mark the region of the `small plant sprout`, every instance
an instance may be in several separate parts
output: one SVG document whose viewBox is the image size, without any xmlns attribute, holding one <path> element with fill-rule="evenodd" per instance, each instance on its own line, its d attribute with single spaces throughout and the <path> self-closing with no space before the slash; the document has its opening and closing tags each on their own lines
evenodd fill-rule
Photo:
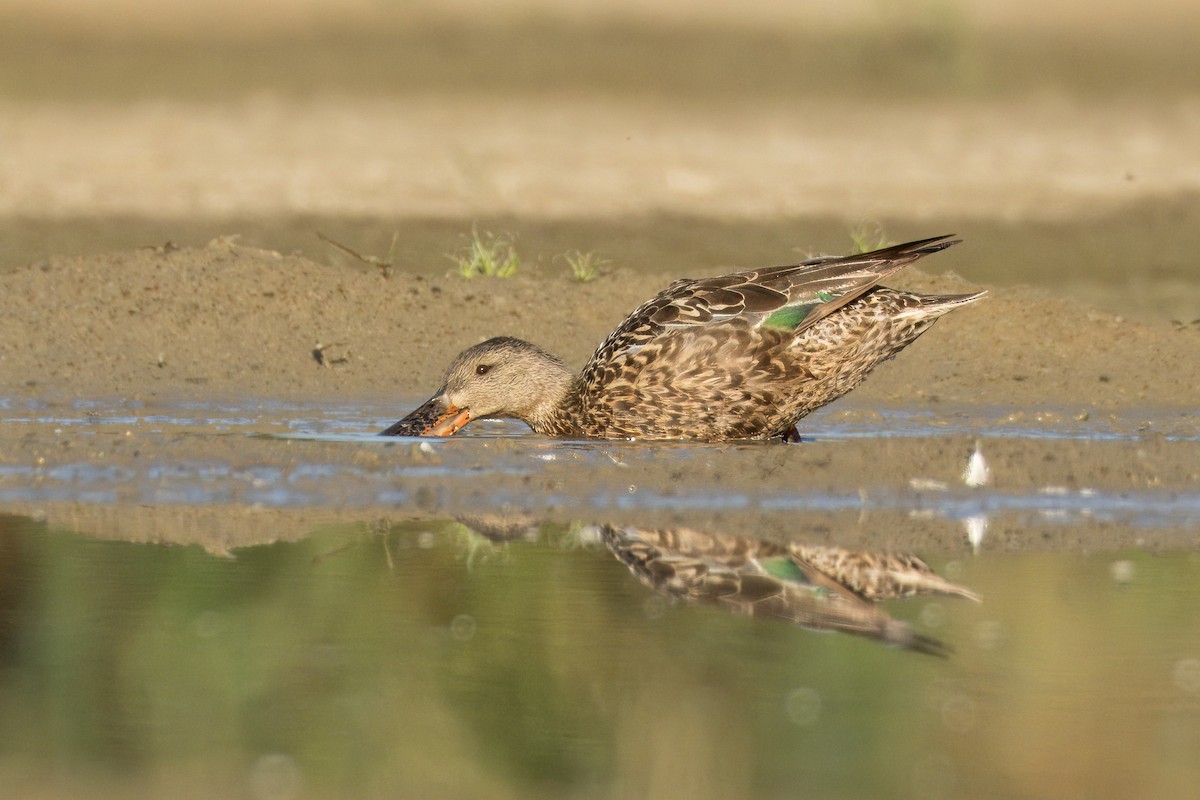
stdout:
<svg viewBox="0 0 1200 800">
<path fill-rule="evenodd" d="M 337 241 L 316 230 L 317 237 L 327 244 L 361 262 L 375 267 L 379 270 L 382 277 L 387 278 L 391 277 L 395 251 L 398 242 L 399 232 L 395 231 L 392 238 L 386 258 L 368 255 L 364 256 L 348 246 Z"/>
<path fill-rule="evenodd" d="M 456 253 L 446 256 L 456 263 L 456 270 L 461 277 L 468 279 L 478 276 L 506 278 L 515 274 L 520 264 L 520 260 L 513 243 L 513 238 L 507 234 L 493 234 L 489 232 L 482 234 L 473 225 L 469 244 Z"/>
<path fill-rule="evenodd" d="M 333 348 L 341 348 L 347 345 L 343 342 L 337 342 L 326 344 L 318 341 L 311 350 L 311 356 L 318 365 L 327 368 L 332 368 L 336 365 L 346 364 L 350 360 L 348 355 L 333 357 L 327 354 L 327 351 Z"/>
<path fill-rule="evenodd" d="M 850 228 L 849 235 L 858 253 L 866 253 L 886 247 L 889 243 L 881 225 L 876 222 L 863 222 Z"/>
<path fill-rule="evenodd" d="M 567 264 L 575 281 L 583 283 L 591 282 L 599 277 L 602 269 L 609 261 L 600 257 L 593 251 L 586 251 L 573 250 L 560 255 Z"/>
</svg>

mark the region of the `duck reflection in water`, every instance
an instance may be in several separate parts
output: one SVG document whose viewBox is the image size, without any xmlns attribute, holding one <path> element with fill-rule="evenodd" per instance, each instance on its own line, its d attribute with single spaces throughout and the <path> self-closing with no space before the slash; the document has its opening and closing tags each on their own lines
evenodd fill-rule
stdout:
<svg viewBox="0 0 1200 800">
<path fill-rule="evenodd" d="M 938 640 L 916 633 L 908 623 L 890 616 L 877 603 L 884 600 L 922 595 L 952 595 L 980 601 L 978 594 L 937 576 L 924 561 L 913 555 L 850 550 L 830 545 L 778 544 L 749 537 L 706 533 L 684 528 L 652 530 L 604 525 L 599 528 L 602 541 L 642 582 L 671 597 L 694 603 L 716 605 L 744 615 L 784 620 L 810 629 L 842 631 L 929 654 L 947 655 L 950 649 Z"/>
<path fill-rule="evenodd" d="M 643 583 L 671 599 L 720 607 L 735 613 L 789 622 L 809 629 L 840 631 L 923 653 L 946 656 L 951 648 L 934 638 L 917 633 L 908 622 L 892 617 L 879 605 L 880 601 L 928 595 L 956 596 L 980 602 L 978 594 L 938 576 L 920 557 L 905 553 L 852 550 L 832 545 L 818 545 L 796 542 L 778 543 L 749 536 L 708 533 L 686 528 L 653 529 L 602 524 L 585 528 L 593 540 L 598 539 Z M 492 542 L 506 542 L 529 536 L 537 524 L 528 517 L 458 516 L 463 525 Z"/>
</svg>

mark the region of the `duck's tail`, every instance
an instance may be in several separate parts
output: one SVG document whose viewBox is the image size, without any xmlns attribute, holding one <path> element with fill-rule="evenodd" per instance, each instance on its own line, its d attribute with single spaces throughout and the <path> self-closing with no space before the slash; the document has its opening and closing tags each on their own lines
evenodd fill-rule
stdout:
<svg viewBox="0 0 1200 800">
<path fill-rule="evenodd" d="M 967 294 L 945 295 L 918 295 L 920 302 L 895 314 L 895 318 L 900 319 L 910 317 L 925 320 L 933 320 L 959 307 L 978 301 L 987 295 L 987 290 Z"/>
<path fill-rule="evenodd" d="M 857 258 L 868 259 L 891 260 L 905 260 L 909 263 L 917 259 L 946 249 L 954 245 L 961 243 L 961 239 L 954 238 L 956 234 L 945 234 L 937 236 L 890 246 L 860 254 Z"/>
</svg>

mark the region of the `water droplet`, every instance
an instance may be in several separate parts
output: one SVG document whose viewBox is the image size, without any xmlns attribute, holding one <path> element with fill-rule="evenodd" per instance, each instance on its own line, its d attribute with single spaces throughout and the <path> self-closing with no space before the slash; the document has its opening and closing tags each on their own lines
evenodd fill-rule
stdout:
<svg viewBox="0 0 1200 800">
<path fill-rule="evenodd" d="M 976 704 L 974 700 L 964 694 L 956 694 L 943 701 L 941 708 L 943 722 L 947 728 L 956 733 L 967 733 L 975 726 L 976 718 Z"/>
<path fill-rule="evenodd" d="M 1119 584 L 1127 584 L 1132 582 L 1135 576 L 1135 568 L 1132 561 L 1124 559 L 1113 561 L 1110 565 L 1110 574 L 1113 581 Z"/>
<path fill-rule="evenodd" d="M 652 620 L 656 620 L 662 618 L 666 612 L 667 608 L 667 602 L 660 596 L 655 595 L 650 597 L 645 600 L 642 606 L 643 613 L 646 618 Z"/>
<path fill-rule="evenodd" d="M 913 786 L 918 796 L 930 798 L 945 798 L 953 796 L 956 779 L 954 767 L 949 757 L 940 753 L 932 753 L 918 760 L 914 763 L 912 775 Z"/>
<path fill-rule="evenodd" d="M 1173 671 L 1173 678 L 1176 685 L 1180 690 L 1193 694 L 1200 694 L 1200 659 L 1194 658 L 1184 658 L 1177 662 Z"/>
<path fill-rule="evenodd" d="M 300 795 L 302 787 L 302 776 L 293 758 L 283 754 L 267 754 L 258 758 L 251 767 L 248 779 L 251 795 L 258 800 L 292 800 Z"/>
<path fill-rule="evenodd" d="M 450 630 L 451 634 L 456 640 L 465 642 L 473 638 L 477 630 L 477 624 L 475 619 L 472 615 L 466 614 L 460 614 L 453 619 L 450 624 Z"/>
<path fill-rule="evenodd" d="M 987 620 L 977 624 L 974 633 L 974 638 L 978 647 L 985 650 L 993 650 L 1000 646 L 1004 637 L 1003 627 L 999 621 L 993 620 Z"/>
<path fill-rule="evenodd" d="M 818 691 L 810 687 L 800 687 L 790 692 L 785 703 L 785 710 L 788 717 L 794 724 L 801 726 L 810 726 L 819 720 L 822 709 L 822 698 Z"/>
<path fill-rule="evenodd" d="M 931 602 L 926 604 L 920 613 L 920 619 L 923 626 L 929 629 L 935 629 L 941 627 L 946 623 L 947 615 L 945 608 L 942 604 L 935 602 Z"/>
<path fill-rule="evenodd" d="M 225 621 L 223 616 L 217 612 L 213 611 L 204 611 L 197 615 L 193 622 L 193 629 L 196 636 L 205 639 L 212 638 L 220 634 L 225 628 Z"/>
</svg>

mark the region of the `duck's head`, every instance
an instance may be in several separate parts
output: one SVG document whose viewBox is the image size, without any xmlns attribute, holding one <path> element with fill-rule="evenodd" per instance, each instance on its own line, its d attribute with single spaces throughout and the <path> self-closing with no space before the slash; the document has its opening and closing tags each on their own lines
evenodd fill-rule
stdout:
<svg viewBox="0 0 1200 800">
<path fill-rule="evenodd" d="M 573 376 L 559 358 L 526 341 L 509 337 L 496 337 L 469 348 L 458 355 L 446 370 L 441 389 L 422 405 L 384 431 L 382 435 L 428 436 L 451 436 L 473 420 L 484 418 L 514 418 L 522 420 L 537 430 L 552 416 L 569 390 Z"/>
</svg>

